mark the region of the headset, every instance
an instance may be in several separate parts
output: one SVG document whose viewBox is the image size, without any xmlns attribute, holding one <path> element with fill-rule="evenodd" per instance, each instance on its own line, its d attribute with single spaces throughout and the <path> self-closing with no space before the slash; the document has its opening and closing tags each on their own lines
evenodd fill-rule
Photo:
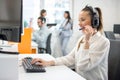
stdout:
<svg viewBox="0 0 120 80">
<path fill-rule="evenodd" d="M 99 15 L 98 11 L 96 10 L 97 9 L 90 6 L 86 6 L 91 10 L 92 14 L 92 17 L 91 24 L 93 28 L 98 28 L 100 24 Z"/>
<path fill-rule="evenodd" d="M 39 19 L 43 22 L 41 23 L 46 23 L 46 19 L 43 17 L 39 17 L 38 19 Z"/>
<path fill-rule="evenodd" d="M 43 16 L 41 19 L 42 23 L 46 23 L 46 20 Z"/>
</svg>

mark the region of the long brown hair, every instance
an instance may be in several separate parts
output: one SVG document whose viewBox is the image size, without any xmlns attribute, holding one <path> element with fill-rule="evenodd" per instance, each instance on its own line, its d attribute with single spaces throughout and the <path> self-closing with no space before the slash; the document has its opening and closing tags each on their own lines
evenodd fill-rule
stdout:
<svg viewBox="0 0 120 80">
<path fill-rule="evenodd" d="M 103 33 L 103 26 L 102 13 L 100 8 L 98 7 L 93 8 L 96 9 L 98 11 L 99 17 L 99 26 L 97 27 L 97 31 L 101 31 L 99 32 Z M 93 10 L 91 8 L 93 7 L 89 6 L 86 6 L 86 7 L 82 9 L 82 11 L 86 11 L 90 13 L 89 14 L 91 18 L 92 21 L 93 17 Z"/>
<path fill-rule="evenodd" d="M 47 11 L 44 9 L 42 9 L 40 13 L 40 17 L 44 17 L 43 14 L 44 13 Z"/>
<path fill-rule="evenodd" d="M 70 22 L 71 18 L 69 11 L 65 11 L 64 14 L 65 12 L 68 16 L 67 15 L 68 22 L 67 20 L 66 25 Z"/>
<path fill-rule="evenodd" d="M 68 23 L 72 24 L 71 21 L 71 19 L 70 12 L 68 11 L 63 12 L 66 13 L 68 15 L 67 18 L 68 20 L 65 25 L 69 24 Z M 73 29 L 73 25 L 71 27 L 71 31 Z"/>
</svg>

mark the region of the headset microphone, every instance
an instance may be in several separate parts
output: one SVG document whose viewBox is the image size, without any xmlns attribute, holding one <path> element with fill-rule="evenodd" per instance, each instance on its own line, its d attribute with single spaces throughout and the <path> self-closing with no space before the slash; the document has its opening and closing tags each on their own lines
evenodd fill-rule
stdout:
<svg viewBox="0 0 120 80">
<path fill-rule="evenodd" d="M 78 29 L 80 30 L 85 29 L 83 28 L 85 27 Z"/>
</svg>

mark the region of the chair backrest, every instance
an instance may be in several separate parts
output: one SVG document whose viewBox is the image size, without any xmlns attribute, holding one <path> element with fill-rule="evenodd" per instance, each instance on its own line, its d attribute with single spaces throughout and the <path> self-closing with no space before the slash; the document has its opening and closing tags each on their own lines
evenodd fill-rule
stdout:
<svg viewBox="0 0 120 80">
<path fill-rule="evenodd" d="M 110 40 L 110 50 L 108 60 L 108 80 L 120 80 L 120 41 L 116 40 Z"/>
<path fill-rule="evenodd" d="M 116 39 L 114 33 L 111 31 L 104 31 L 105 35 L 108 39 L 111 39 L 115 40 Z"/>
<path fill-rule="evenodd" d="M 120 24 L 114 24 L 114 27 L 113 32 L 119 34 L 120 34 Z"/>
<path fill-rule="evenodd" d="M 52 54 L 51 53 L 51 36 L 52 36 L 51 32 L 48 36 L 46 43 L 46 53 Z"/>
</svg>

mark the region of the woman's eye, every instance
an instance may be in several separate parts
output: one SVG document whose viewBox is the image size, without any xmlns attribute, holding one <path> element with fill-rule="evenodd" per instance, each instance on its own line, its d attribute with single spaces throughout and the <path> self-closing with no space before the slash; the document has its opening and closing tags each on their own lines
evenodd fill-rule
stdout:
<svg viewBox="0 0 120 80">
<path fill-rule="evenodd" d="M 85 21 L 85 19 L 81 19 L 81 21 Z"/>
</svg>

